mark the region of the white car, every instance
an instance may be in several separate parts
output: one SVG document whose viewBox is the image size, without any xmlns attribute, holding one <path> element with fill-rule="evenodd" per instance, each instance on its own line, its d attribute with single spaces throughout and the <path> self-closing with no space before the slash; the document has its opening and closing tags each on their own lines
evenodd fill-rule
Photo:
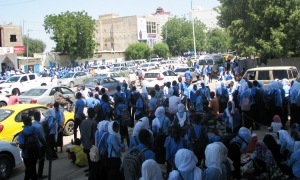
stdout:
<svg viewBox="0 0 300 180">
<path fill-rule="evenodd" d="M 142 64 L 139 66 L 140 67 L 136 69 L 142 69 L 143 71 L 147 71 L 151 70 L 156 69 L 155 63 L 146 63 Z"/>
<path fill-rule="evenodd" d="M 13 171 L 13 169 L 22 163 L 21 154 L 20 156 L 20 151 L 17 145 L 13 143 L 4 141 L 0 141 L 0 179 L 8 179 L 11 175 Z M 0 134 L 1 132 L 1 126 L 0 128 Z"/>
<path fill-rule="evenodd" d="M 148 91 L 153 90 L 156 84 L 157 84 L 161 87 L 164 86 L 164 83 L 169 82 L 171 82 L 175 80 L 177 81 L 179 76 L 177 74 L 170 70 L 162 71 L 152 70 L 154 71 L 145 72 L 144 76 L 142 79 L 142 86 L 147 88 Z"/>
<path fill-rule="evenodd" d="M 9 99 L 6 95 L 0 94 L 0 107 L 4 106 L 8 106 L 7 105 Z"/>
<path fill-rule="evenodd" d="M 103 65 L 94 65 L 90 67 L 93 68 L 97 74 L 103 72 L 108 72 L 110 68 L 109 66 Z"/>
<path fill-rule="evenodd" d="M 104 72 L 97 74 L 93 77 L 111 77 L 117 80 L 122 83 L 125 79 L 126 83 L 127 81 L 125 78 L 125 77 L 120 76 L 118 73 L 114 72 Z"/>
</svg>

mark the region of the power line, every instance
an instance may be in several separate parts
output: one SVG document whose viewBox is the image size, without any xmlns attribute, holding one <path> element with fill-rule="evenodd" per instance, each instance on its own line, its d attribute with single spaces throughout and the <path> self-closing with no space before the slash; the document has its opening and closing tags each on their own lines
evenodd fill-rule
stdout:
<svg viewBox="0 0 300 180">
<path fill-rule="evenodd" d="M 6 4 L 0 5 L 1 6 L 8 6 L 13 5 L 22 4 L 34 1 L 36 0 L 28 0 L 30 1 L 25 1 L 16 3 Z"/>
</svg>

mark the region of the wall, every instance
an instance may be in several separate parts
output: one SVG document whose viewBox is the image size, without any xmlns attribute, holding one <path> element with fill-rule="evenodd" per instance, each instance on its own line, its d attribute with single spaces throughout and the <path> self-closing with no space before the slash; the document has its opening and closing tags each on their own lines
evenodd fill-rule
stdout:
<svg viewBox="0 0 300 180">
<path fill-rule="evenodd" d="M 2 47 L 6 47 L 21 46 L 23 45 L 22 34 L 22 28 L 21 26 L 7 25 L 0 25 L 1 31 L 1 35 Z M 17 42 L 10 42 L 10 35 L 16 35 Z"/>
<path fill-rule="evenodd" d="M 17 65 L 17 54 L 11 53 L 13 54 L 0 55 L 0 72 L 3 72 L 2 68 L 1 63 L 6 63 L 6 66 L 13 67 L 16 69 L 18 68 Z"/>
<path fill-rule="evenodd" d="M 215 10 L 211 9 L 203 9 L 202 7 L 196 6 L 194 8 L 193 6 L 193 18 L 196 19 L 196 18 L 205 24 L 207 28 L 213 28 L 220 27 L 217 25 L 218 19 L 217 21 L 217 16 L 219 15 Z M 192 19 L 192 13 L 190 12 L 189 11 L 189 17 L 191 21 Z"/>
</svg>

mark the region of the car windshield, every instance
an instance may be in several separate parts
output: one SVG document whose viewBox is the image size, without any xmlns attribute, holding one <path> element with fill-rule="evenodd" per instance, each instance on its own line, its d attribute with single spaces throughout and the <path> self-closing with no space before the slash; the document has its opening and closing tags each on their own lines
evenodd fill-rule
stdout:
<svg viewBox="0 0 300 180">
<path fill-rule="evenodd" d="M 107 74 L 97 74 L 93 77 L 107 77 Z"/>
<path fill-rule="evenodd" d="M 161 64 L 166 64 L 168 62 L 163 62 L 162 60 Z"/>
<path fill-rule="evenodd" d="M 208 61 L 207 59 L 207 64 L 213 65 L 213 60 L 209 59 Z"/>
<path fill-rule="evenodd" d="M 204 60 L 199 60 L 199 65 L 207 65 L 206 61 Z"/>
<path fill-rule="evenodd" d="M 186 72 L 187 70 L 187 68 L 177 68 L 177 70 L 176 68 L 174 72 Z"/>
<path fill-rule="evenodd" d="M 20 78 L 20 76 L 14 76 L 10 77 L 9 79 L 7 79 L 5 83 L 12 83 L 17 82 Z"/>
<path fill-rule="evenodd" d="M 115 64 L 113 64 L 113 67 L 120 67 L 121 64 L 119 63 Z"/>
<path fill-rule="evenodd" d="M 98 81 L 99 83 L 100 79 L 90 78 L 91 79 L 87 79 L 84 83 L 85 84 L 97 84 Z"/>
<path fill-rule="evenodd" d="M 150 65 L 148 64 L 143 64 L 139 67 L 148 67 Z"/>
<path fill-rule="evenodd" d="M 13 110 L 1 109 L 0 110 L 0 122 L 1 122 L 8 118 L 14 111 Z"/>
<path fill-rule="evenodd" d="M 110 72 L 116 72 L 120 71 L 120 68 L 114 68 L 110 69 Z"/>
<path fill-rule="evenodd" d="M 101 66 L 98 68 L 102 69 L 106 69 L 106 67 L 105 66 Z"/>
<path fill-rule="evenodd" d="M 67 73 L 67 74 L 62 77 L 64 78 L 72 78 L 74 75 L 74 73 Z"/>
<path fill-rule="evenodd" d="M 160 77 L 160 73 L 146 73 L 144 76 L 144 78 L 159 78 Z"/>
<path fill-rule="evenodd" d="M 20 96 L 40 96 L 44 94 L 47 90 L 48 89 L 31 89 L 27 91 Z"/>
</svg>

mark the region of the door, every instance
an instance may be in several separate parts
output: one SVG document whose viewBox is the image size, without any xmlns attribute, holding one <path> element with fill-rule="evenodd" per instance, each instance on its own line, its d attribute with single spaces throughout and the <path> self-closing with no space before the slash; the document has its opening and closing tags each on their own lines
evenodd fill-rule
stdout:
<svg viewBox="0 0 300 180">
<path fill-rule="evenodd" d="M 22 86 L 22 89 L 21 87 L 20 92 L 24 92 L 31 88 L 30 85 L 28 78 L 28 77 L 29 76 L 25 75 L 21 77 L 20 82 Z"/>
<path fill-rule="evenodd" d="M 24 72 L 27 73 L 28 71 L 28 66 L 26 65 L 24 65 Z"/>
<path fill-rule="evenodd" d="M 48 98 L 49 102 L 46 103 L 54 103 L 55 102 L 54 95 L 55 91 L 56 92 L 55 88 L 52 88 L 48 96 Z"/>
<path fill-rule="evenodd" d="M 40 72 L 40 66 L 41 65 L 38 64 L 34 65 L 34 73 L 35 73 L 39 74 Z"/>
</svg>

